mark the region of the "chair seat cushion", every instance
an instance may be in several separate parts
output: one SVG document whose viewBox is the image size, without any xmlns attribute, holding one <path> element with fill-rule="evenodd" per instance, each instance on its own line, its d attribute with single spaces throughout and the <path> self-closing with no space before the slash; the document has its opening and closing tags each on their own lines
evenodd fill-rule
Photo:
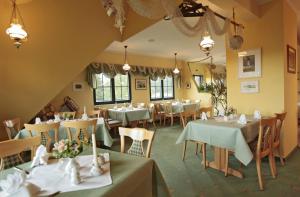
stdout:
<svg viewBox="0 0 300 197">
<path fill-rule="evenodd" d="M 143 146 L 142 141 L 137 140 L 133 140 L 133 142 L 129 150 L 128 149 L 128 154 L 134 155 L 137 156 L 144 157 L 145 155 L 143 150 Z"/>
<path fill-rule="evenodd" d="M 21 157 L 17 154 L 15 155 L 8 156 L 3 158 L 3 162 L 4 164 L 3 168 L 6 169 L 22 164 L 24 162 L 19 158 Z"/>
</svg>

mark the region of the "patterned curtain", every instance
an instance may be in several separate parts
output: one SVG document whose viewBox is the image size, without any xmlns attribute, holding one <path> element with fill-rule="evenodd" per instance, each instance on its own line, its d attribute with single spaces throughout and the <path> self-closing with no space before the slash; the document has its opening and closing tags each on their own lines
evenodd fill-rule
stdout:
<svg viewBox="0 0 300 197">
<path fill-rule="evenodd" d="M 106 77 L 111 78 L 115 77 L 118 73 L 119 74 L 125 75 L 126 73 L 122 68 L 123 65 L 117 64 L 97 63 L 95 62 L 90 64 L 87 68 L 87 79 L 86 79 L 90 87 L 95 88 L 93 89 L 97 88 L 97 82 L 95 74 L 98 74 L 103 73 Z M 159 78 L 163 79 L 167 76 L 172 76 L 178 79 L 180 78 L 180 75 L 177 75 L 173 74 L 173 69 L 171 68 L 161 68 L 153 67 L 135 66 L 131 65 L 131 69 L 130 69 L 129 73 L 133 75 L 143 76 L 145 77 L 149 76 L 151 80 L 156 80 Z"/>
</svg>

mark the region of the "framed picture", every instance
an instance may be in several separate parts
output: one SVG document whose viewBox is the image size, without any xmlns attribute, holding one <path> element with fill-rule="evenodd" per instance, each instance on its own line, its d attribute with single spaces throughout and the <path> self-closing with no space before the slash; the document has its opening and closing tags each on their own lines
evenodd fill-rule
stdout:
<svg viewBox="0 0 300 197">
<path fill-rule="evenodd" d="M 146 90 L 147 88 L 147 80 L 145 79 L 135 79 L 135 89 L 138 90 Z"/>
<path fill-rule="evenodd" d="M 84 87 L 84 84 L 81 82 L 74 82 L 73 85 L 73 91 L 83 91 Z"/>
<path fill-rule="evenodd" d="M 238 66 L 239 78 L 244 78 L 261 77 L 261 49 L 259 48 L 260 49 L 256 49 L 244 51 L 238 53 Z"/>
<path fill-rule="evenodd" d="M 190 89 L 191 87 L 191 83 L 190 82 L 186 82 L 186 89 Z"/>
<path fill-rule="evenodd" d="M 243 81 L 245 82 L 241 82 L 241 93 L 258 93 L 259 91 L 259 82 L 257 81 Z"/>
<path fill-rule="evenodd" d="M 296 73 L 296 49 L 295 49 L 289 45 L 287 45 L 287 71 L 290 73 Z"/>
</svg>

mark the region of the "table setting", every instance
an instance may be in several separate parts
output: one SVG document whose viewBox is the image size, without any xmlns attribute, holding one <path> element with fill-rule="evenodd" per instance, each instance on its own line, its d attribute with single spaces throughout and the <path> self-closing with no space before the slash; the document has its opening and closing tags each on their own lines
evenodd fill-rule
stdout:
<svg viewBox="0 0 300 197">
<path fill-rule="evenodd" d="M 135 107 L 131 104 L 127 105 L 125 104 L 119 108 L 116 104 L 113 109 L 108 109 L 110 119 L 121 121 L 123 126 L 127 126 L 130 122 L 142 120 L 146 120 L 150 119 L 150 114 L 149 109 L 145 108 L 144 105 L 141 104 L 136 107 Z"/>
<path fill-rule="evenodd" d="M 97 154 L 95 134 L 92 133 L 92 145 L 82 142 L 80 145 L 76 141 L 62 140 L 54 144 L 54 147 L 51 153 L 47 153 L 45 146 L 41 145 L 37 148 L 35 156 L 29 167 L 29 164 L 25 167 L 14 167 L 15 172 L 9 174 L 0 181 L 0 188 L 1 186 L 0 196 L 15 196 L 19 197 L 42 196 L 47 196 L 60 193 L 82 190 L 100 188 L 112 184 L 112 179 L 110 173 L 110 160 L 109 153 Z M 92 155 L 80 155 L 84 148 L 89 150 L 92 146 Z"/>
<path fill-rule="evenodd" d="M 35 124 L 43 124 L 60 123 L 60 126 L 58 132 L 58 140 L 65 139 L 69 138 L 68 137 L 67 131 L 65 127 L 63 126 L 63 122 L 68 121 L 73 121 L 88 120 L 97 119 L 96 132 L 96 140 L 101 141 L 103 141 L 104 145 L 110 147 L 111 147 L 113 142 L 112 138 L 109 133 L 109 132 L 106 127 L 104 120 L 102 117 L 94 118 L 89 118 L 85 111 L 84 107 L 84 112 L 81 118 L 79 119 L 70 119 L 66 118 L 65 120 L 61 118 L 58 114 L 55 114 L 55 116 L 53 120 L 51 119 L 47 121 L 43 122 L 42 122 L 40 118 L 37 117 L 35 120 Z M 23 139 L 31 136 L 30 131 L 29 133 L 26 129 L 22 129 L 15 137 L 15 139 Z M 53 144 L 55 141 L 55 131 L 52 130 L 48 132 L 48 133 L 51 138 Z M 92 131 L 92 127 L 91 127 L 87 129 L 90 134 Z M 37 134 L 33 130 L 32 134 L 33 136 Z M 75 130 L 71 130 L 72 134 L 75 134 Z"/>
<path fill-rule="evenodd" d="M 238 114 L 226 114 L 226 116 L 207 118 L 207 115 L 203 112 L 201 115 L 201 119 L 189 122 L 175 143 L 178 144 L 191 140 L 198 141 L 214 146 L 215 151 L 214 163 L 221 164 L 217 167 L 213 165 L 210 165 L 214 167 L 221 171 L 225 166 L 221 163 L 224 161 L 224 157 L 225 149 L 231 150 L 234 154 L 234 155 L 242 164 L 247 165 L 250 163 L 253 158 L 253 154 L 250 149 L 248 143 L 256 139 L 258 135 L 259 129 L 259 121 L 261 117 L 260 111 L 256 110 L 253 115 Z M 242 174 L 238 173 L 234 173 L 239 177 L 242 177 Z"/>
</svg>

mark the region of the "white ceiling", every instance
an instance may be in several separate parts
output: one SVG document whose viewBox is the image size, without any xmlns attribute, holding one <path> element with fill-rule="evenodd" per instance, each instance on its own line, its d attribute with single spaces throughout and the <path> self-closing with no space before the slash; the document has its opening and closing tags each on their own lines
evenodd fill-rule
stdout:
<svg viewBox="0 0 300 197">
<path fill-rule="evenodd" d="M 178 59 L 189 61 L 193 61 L 202 59 L 206 57 L 206 56 L 200 49 L 198 44 L 200 40 L 200 35 L 195 37 L 188 37 L 178 31 L 171 21 L 162 20 L 147 28 L 133 36 L 123 42 L 114 41 L 105 51 L 112 52 L 124 52 L 124 45 L 128 45 L 128 53 L 144 55 L 149 56 L 169 58 L 173 58 L 176 51 L 178 54 Z M 225 65 L 226 61 L 225 40 L 225 36 L 220 36 L 212 35 L 213 40 L 215 41 L 215 45 L 211 53 L 214 59 L 214 63 L 217 64 Z M 195 22 L 196 18 L 186 18 L 191 25 Z"/>
</svg>

